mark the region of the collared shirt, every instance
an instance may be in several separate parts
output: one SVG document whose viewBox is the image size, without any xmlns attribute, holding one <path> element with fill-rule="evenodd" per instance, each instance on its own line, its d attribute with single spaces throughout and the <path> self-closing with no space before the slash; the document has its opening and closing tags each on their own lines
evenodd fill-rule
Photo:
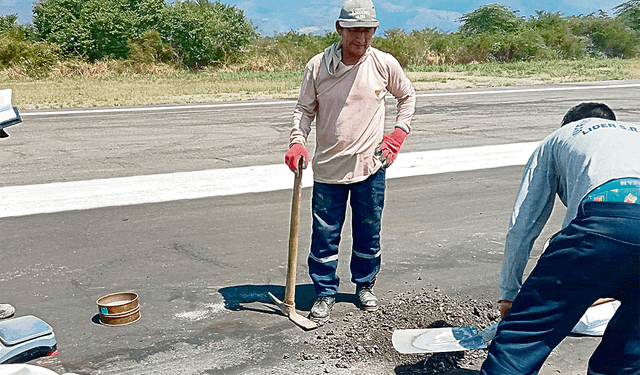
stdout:
<svg viewBox="0 0 640 375">
<path fill-rule="evenodd" d="M 316 146 L 312 164 L 314 180 L 318 182 L 343 184 L 363 181 L 381 167 L 381 161 L 374 155 L 376 147 L 381 143 L 384 131 L 385 109 L 385 94 L 390 93 L 398 100 L 395 126 L 403 127 L 408 133 L 411 129 L 410 121 L 415 109 L 415 90 L 396 59 L 391 55 L 370 47 L 356 65 L 347 66 L 341 62 L 341 41 L 311 59 L 305 69 L 299 97 L 294 113 L 290 144 L 297 142 L 305 144 L 311 130 L 311 124 L 315 118 L 316 124 Z"/>
</svg>

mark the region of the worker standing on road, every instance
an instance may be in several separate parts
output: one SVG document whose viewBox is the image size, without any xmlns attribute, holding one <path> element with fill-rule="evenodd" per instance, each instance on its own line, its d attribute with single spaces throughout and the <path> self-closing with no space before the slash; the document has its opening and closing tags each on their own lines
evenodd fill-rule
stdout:
<svg viewBox="0 0 640 375">
<path fill-rule="evenodd" d="M 562 122 L 562 127 L 544 139 L 529 159 L 515 204 L 506 240 L 504 258 L 500 280 L 502 320 L 481 370 L 481 374 L 536 374 L 549 354 L 570 332 L 593 302 L 602 297 L 614 297 L 622 303 L 607 326 L 600 344 L 590 359 L 588 374 L 640 374 L 640 199 L 640 123 L 616 121 L 614 113 L 608 106 L 598 103 L 582 103 L 568 111 Z M 532 246 L 551 214 L 556 194 L 567 207 L 562 230 L 554 235 L 527 280 L 522 284 L 523 273 Z"/>
<path fill-rule="evenodd" d="M 316 144 L 313 166 L 314 179 L 312 205 L 313 227 L 311 250 L 308 260 L 309 272 L 318 297 L 310 311 L 310 320 L 323 321 L 329 318 L 339 286 L 339 279 L 336 274 L 339 245 L 348 199 L 352 210 L 353 245 L 350 268 L 352 282 L 356 283 L 356 300 L 361 309 L 369 311 L 377 309 L 378 301 L 372 289 L 381 264 L 380 243 L 381 218 L 385 193 L 385 170 L 394 160 L 411 128 L 410 124 L 415 106 L 415 91 L 395 57 L 371 47 L 372 39 L 378 25 L 372 0 L 346 0 L 335 26 L 342 39 L 310 60 L 305 69 L 298 102 L 294 111 L 289 150 L 284 158 L 286 163 L 295 173 L 300 157 L 308 164 L 309 156 L 305 144 L 311 130 L 311 122 L 316 119 Z M 385 96 L 388 92 L 398 100 L 394 131 L 384 134 Z"/>
</svg>

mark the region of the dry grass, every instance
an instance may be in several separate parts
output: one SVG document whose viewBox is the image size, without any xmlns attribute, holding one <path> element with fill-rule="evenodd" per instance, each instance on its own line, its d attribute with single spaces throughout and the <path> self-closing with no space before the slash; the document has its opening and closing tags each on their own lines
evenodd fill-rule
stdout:
<svg viewBox="0 0 640 375">
<path fill-rule="evenodd" d="M 627 70 L 628 68 L 630 74 L 636 77 L 640 77 L 640 59 L 632 59 L 634 60 L 629 60 L 629 65 L 628 63 Z"/>
<path fill-rule="evenodd" d="M 229 66 L 223 69 L 192 72 L 177 69 L 169 65 L 132 65 L 122 61 L 103 61 L 91 64 L 77 61 L 58 64 L 49 78 L 37 80 L 23 77 L 17 68 L 0 71 L 0 88 L 12 88 L 14 92 L 14 105 L 22 109 L 138 105 L 180 103 L 279 98 L 293 98 L 297 96 L 302 75 L 302 70 L 278 71 L 270 72 L 264 61 L 260 62 L 260 71 L 238 71 L 239 67 Z M 406 72 L 417 90 L 429 90 L 585 81 L 628 79 L 640 79 L 640 59 L 620 60 L 612 59 L 592 61 L 567 61 L 497 64 L 474 64 L 463 66 L 433 66 L 411 67 Z"/>
<path fill-rule="evenodd" d="M 175 74 L 180 71 L 169 64 L 132 64 L 127 61 L 112 60 L 98 61 L 93 63 L 77 60 L 68 60 L 63 62 L 59 62 L 54 66 L 49 74 L 49 79 L 53 79 L 65 77 L 100 77 L 123 76 L 146 75 L 158 75 Z M 25 73 L 25 68 L 21 66 L 17 66 L 0 71 L 0 81 L 13 80 L 18 81 L 30 79 L 29 75 Z"/>
<path fill-rule="evenodd" d="M 169 65 L 165 64 L 138 64 L 134 65 L 120 61 L 108 60 L 91 63 L 80 61 L 75 61 L 58 64 L 51 72 L 51 77 L 55 78 L 64 77 L 106 77 L 113 76 L 114 74 L 126 76 L 144 74 L 162 75 L 175 73 L 176 69 Z"/>
<path fill-rule="evenodd" d="M 77 79 L 60 78 L 43 82 L 36 81 L 15 83 L 10 86 L 14 91 L 14 104 L 23 109 L 111 106 L 201 102 L 252 99 L 275 97 L 295 97 L 298 92 L 294 89 L 288 89 L 285 84 L 277 82 L 269 82 L 265 83 L 241 81 L 237 82 L 218 82 L 210 78 L 204 78 L 200 80 L 186 80 L 174 77 L 151 78 L 145 77 L 109 78 L 101 79 L 92 77 Z"/>
<path fill-rule="evenodd" d="M 504 63 L 488 63 L 484 64 L 412 66 L 406 74 L 412 81 L 416 90 L 429 90 L 449 88 L 460 88 L 526 85 L 550 83 L 577 82 L 611 80 L 640 79 L 640 59 L 587 59 L 583 60 L 559 61 L 543 61 Z"/>
<path fill-rule="evenodd" d="M 5 70 L 0 75 L 0 87 L 9 87 L 13 89 L 14 104 L 22 109 L 84 107 L 184 103 L 286 97 L 296 97 L 299 79 L 287 77 L 280 78 L 264 72 L 261 76 L 241 75 L 229 75 L 222 71 L 208 71 L 193 73 L 176 70 L 168 66 L 151 67 L 139 66 L 135 70 L 112 66 L 109 61 L 93 64 L 69 64 L 58 66 L 50 78 L 43 80 L 37 80 L 20 77 L 16 70 Z"/>
</svg>

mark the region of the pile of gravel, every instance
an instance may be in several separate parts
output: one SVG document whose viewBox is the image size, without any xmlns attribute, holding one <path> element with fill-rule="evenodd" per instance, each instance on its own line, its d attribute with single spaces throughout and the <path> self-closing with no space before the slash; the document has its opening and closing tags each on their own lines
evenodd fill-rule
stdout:
<svg viewBox="0 0 640 375">
<path fill-rule="evenodd" d="M 398 293 L 391 300 L 381 299 L 379 309 L 374 312 L 363 312 L 359 310 L 351 310 L 340 316 L 333 315 L 330 321 L 314 333 L 309 343 L 316 347 L 319 354 L 312 354 L 299 353 L 299 359 L 327 359 L 337 363 L 337 367 L 348 367 L 352 364 L 366 362 L 384 363 L 395 368 L 396 374 L 465 374 L 472 370 L 478 370 L 487 355 L 485 350 L 470 350 L 448 353 L 422 354 L 400 354 L 393 347 L 391 339 L 394 330 L 403 329 L 419 329 L 474 325 L 480 330 L 498 321 L 500 316 L 495 304 L 488 301 L 472 300 L 445 295 L 436 288 L 435 290 Z"/>
</svg>

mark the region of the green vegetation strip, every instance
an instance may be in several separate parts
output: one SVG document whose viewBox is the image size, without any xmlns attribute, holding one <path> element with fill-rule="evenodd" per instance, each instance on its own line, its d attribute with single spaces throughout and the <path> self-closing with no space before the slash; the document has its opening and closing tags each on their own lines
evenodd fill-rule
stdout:
<svg viewBox="0 0 640 375">
<path fill-rule="evenodd" d="M 459 72 L 473 75 L 501 77 L 507 76 L 517 78 L 530 78 L 538 76 L 546 76 L 560 78 L 583 77 L 588 80 L 597 80 L 610 79 L 615 80 L 636 78 L 639 73 L 640 59 L 623 60 L 615 58 L 609 59 L 593 59 L 519 62 L 499 63 L 498 62 L 477 64 L 443 65 L 432 65 L 410 66 L 405 70 L 412 72 Z"/>
</svg>

